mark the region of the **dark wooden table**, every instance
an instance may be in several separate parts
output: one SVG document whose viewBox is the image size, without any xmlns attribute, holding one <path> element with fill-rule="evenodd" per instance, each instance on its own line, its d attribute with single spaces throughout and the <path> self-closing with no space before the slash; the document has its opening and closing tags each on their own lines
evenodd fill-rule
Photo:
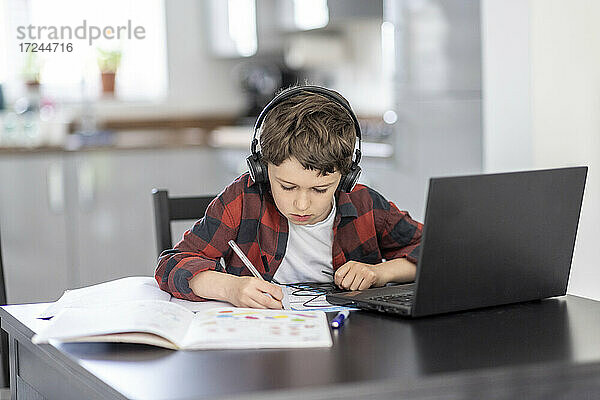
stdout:
<svg viewBox="0 0 600 400">
<path fill-rule="evenodd" d="M 517 398 L 553 399 L 583 399 L 600 398 L 600 302 L 569 295 L 541 301 L 413 320 L 403 319 L 365 312 L 354 312 L 344 327 L 333 334 L 334 346 L 329 349 L 174 351 L 142 345 L 85 343 L 33 345 L 29 339 L 45 323 L 34 318 L 45 306 L 37 304 L 0 307 L 2 329 L 8 332 L 10 344 L 11 389 L 13 398 L 82 399 L 123 398 L 147 399 L 258 398 L 264 399 L 379 398 L 428 398 L 512 399 Z"/>
</svg>

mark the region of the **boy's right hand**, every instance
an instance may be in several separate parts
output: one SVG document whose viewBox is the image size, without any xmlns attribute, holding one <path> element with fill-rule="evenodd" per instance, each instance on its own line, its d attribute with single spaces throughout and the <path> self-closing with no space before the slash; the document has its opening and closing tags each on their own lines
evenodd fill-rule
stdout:
<svg viewBox="0 0 600 400">
<path fill-rule="evenodd" d="M 283 308 L 282 304 L 283 294 L 281 288 L 273 284 L 257 278 L 243 276 L 245 277 L 237 277 L 230 289 L 229 302 L 238 307 L 281 309 Z"/>
</svg>

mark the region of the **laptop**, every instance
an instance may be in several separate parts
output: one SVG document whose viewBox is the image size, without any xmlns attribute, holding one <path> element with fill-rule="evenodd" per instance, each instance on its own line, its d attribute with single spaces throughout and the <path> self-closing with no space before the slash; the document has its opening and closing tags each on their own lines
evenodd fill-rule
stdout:
<svg viewBox="0 0 600 400">
<path fill-rule="evenodd" d="M 565 294 L 567 286 L 587 173 L 587 166 L 483 175 L 435 178 L 430 179 L 424 227 L 415 283 L 363 290 L 328 294 L 327 299 L 330 303 L 410 317 L 418 317 L 541 299 Z"/>
</svg>

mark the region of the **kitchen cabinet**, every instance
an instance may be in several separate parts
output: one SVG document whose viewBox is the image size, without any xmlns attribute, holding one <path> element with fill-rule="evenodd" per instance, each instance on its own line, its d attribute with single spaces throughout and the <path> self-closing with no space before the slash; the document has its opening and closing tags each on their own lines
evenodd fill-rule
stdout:
<svg viewBox="0 0 600 400">
<path fill-rule="evenodd" d="M 153 187 L 168 189 L 173 196 L 218 194 L 237 174 L 235 170 L 226 168 L 219 152 L 207 148 L 151 151 L 134 150 L 85 152 L 75 155 L 71 161 L 78 185 L 73 196 L 77 198 L 78 210 L 75 225 L 77 232 L 77 273 L 80 284 L 87 285 L 131 275 L 152 275 L 157 261 L 151 191 Z M 193 221 L 184 223 L 187 230 Z"/>
<path fill-rule="evenodd" d="M 152 275 L 157 261 L 151 192 L 152 187 L 168 189 L 173 196 L 217 194 L 239 174 L 239 163 L 233 162 L 227 152 L 204 147 L 162 149 L 100 150 L 69 152 L 0 155 L 0 224 L 9 303 L 48 301 L 57 299 L 65 289 L 84 286 L 131 275 Z M 173 229 L 175 241 L 194 221 L 180 223 Z M 236 159 L 243 160 L 241 153 Z"/>
<path fill-rule="evenodd" d="M 67 200 L 64 193 L 66 183 L 64 177 L 65 167 L 64 158 L 61 152 L 54 153 L 41 153 L 6 155 L 0 156 L 0 228 L 2 232 L 2 252 L 8 303 L 37 302 L 57 299 L 66 287 L 75 283 L 71 280 L 72 274 L 69 258 L 67 223 Z"/>
</svg>

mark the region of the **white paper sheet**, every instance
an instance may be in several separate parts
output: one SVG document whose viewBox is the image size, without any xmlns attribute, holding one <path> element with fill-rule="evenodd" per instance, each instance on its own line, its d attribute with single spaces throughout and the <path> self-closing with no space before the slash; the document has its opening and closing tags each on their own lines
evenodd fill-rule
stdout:
<svg viewBox="0 0 600 400">
<path fill-rule="evenodd" d="M 283 298 L 282 303 L 285 310 L 302 311 L 318 310 L 320 311 L 329 312 L 345 310 L 357 310 L 355 308 L 333 305 L 326 300 L 326 294 L 321 294 L 307 290 L 299 290 L 298 286 L 294 287 L 283 285 L 279 285 L 282 289 L 284 297 Z"/>
<path fill-rule="evenodd" d="M 59 300 L 53 303 L 38 316 L 38 318 L 50 318 L 59 313 L 62 309 L 76 307 L 80 308 L 98 306 L 98 305 L 105 306 L 112 304 L 140 300 L 146 300 L 150 301 L 157 300 L 170 301 L 195 312 L 218 307 L 231 306 L 229 303 L 216 301 L 196 302 L 176 298 L 160 289 L 154 277 L 144 276 L 137 276 L 123 278 L 95 285 L 77 289 L 67 290 Z"/>
</svg>

